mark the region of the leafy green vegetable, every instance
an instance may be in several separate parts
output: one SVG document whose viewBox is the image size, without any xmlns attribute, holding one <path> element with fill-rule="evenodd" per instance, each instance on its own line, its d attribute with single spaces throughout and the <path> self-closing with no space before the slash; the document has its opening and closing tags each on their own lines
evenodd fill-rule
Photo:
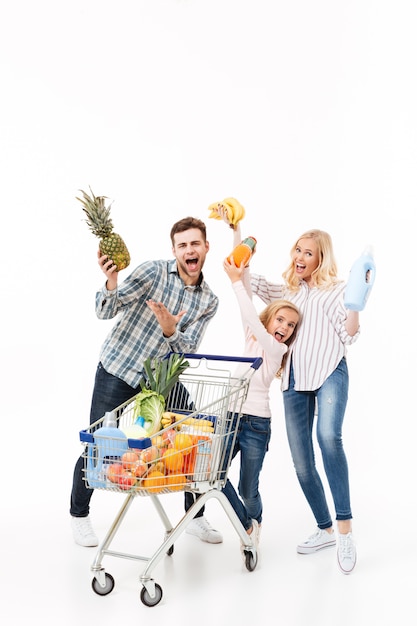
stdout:
<svg viewBox="0 0 417 626">
<path fill-rule="evenodd" d="M 134 414 L 134 419 L 141 415 L 145 420 L 144 427 L 151 436 L 160 429 L 161 418 L 165 408 L 165 402 L 170 392 L 178 381 L 181 374 L 190 364 L 181 353 L 170 353 L 168 357 L 160 359 L 146 359 L 143 366 L 144 370 L 144 378 L 141 382 L 141 392 L 135 397 Z"/>
<path fill-rule="evenodd" d="M 165 407 L 165 401 L 163 396 L 149 389 L 144 389 L 135 397 L 134 414 L 136 416 L 142 416 L 145 421 L 144 427 L 147 432 L 151 436 L 160 429 L 161 418 Z"/>
</svg>

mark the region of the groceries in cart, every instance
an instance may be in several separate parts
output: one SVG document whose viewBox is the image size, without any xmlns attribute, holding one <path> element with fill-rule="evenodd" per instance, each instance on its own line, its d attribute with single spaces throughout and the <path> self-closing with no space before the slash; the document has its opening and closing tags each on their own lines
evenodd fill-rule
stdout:
<svg viewBox="0 0 417 626">
<path fill-rule="evenodd" d="M 139 416 L 133 423 L 134 409 L 134 401 L 131 407 L 126 407 L 116 426 L 113 412 L 113 426 L 101 426 L 91 434 L 84 433 L 84 439 L 87 443 L 86 456 L 86 480 L 89 487 L 119 490 L 142 490 L 153 493 L 165 491 L 181 490 L 196 481 L 210 480 L 215 472 L 214 461 L 216 457 L 216 416 L 178 413 L 168 411 L 163 413 L 162 418 L 167 425 L 151 437 L 147 436 L 143 424 L 143 417 Z M 141 437 L 131 437 L 136 427 L 143 433 Z M 109 423 L 107 414 L 102 423 Z"/>
<path fill-rule="evenodd" d="M 225 478 L 226 469 L 229 463 L 225 456 L 232 446 L 228 445 L 234 435 L 231 426 L 237 401 L 241 402 L 241 380 L 234 381 L 230 373 L 209 371 L 202 375 L 195 374 L 185 355 L 170 353 L 165 359 L 147 359 L 144 365 L 145 377 L 138 394 L 79 434 L 84 444 L 84 478 L 89 488 L 132 493 L 142 495 L 196 489 L 196 483 L 207 483 L 206 488 Z"/>
<path fill-rule="evenodd" d="M 180 376 L 189 365 L 184 356 L 173 353 L 168 358 L 158 361 L 147 361 L 145 365 L 146 377 L 141 391 L 127 403 L 106 415 L 88 430 L 80 434 L 82 440 L 87 444 L 85 450 L 85 479 L 88 487 L 96 489 L 102 488 L 117 491 L 136 491 L 140 495 L 183 490 L 192 486 L 195 482 L 216 480 L 220 464 L 220 439 L 226 436 L 224 420 L 218 422 L 216 414 L 198 411 L 195 402 L 202 391 L 178 381 Z"/>
</svg>

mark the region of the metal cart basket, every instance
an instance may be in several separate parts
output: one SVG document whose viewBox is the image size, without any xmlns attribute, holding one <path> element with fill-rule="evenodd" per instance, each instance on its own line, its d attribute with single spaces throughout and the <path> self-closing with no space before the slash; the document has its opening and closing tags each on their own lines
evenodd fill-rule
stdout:
<svg viewBox="0 0 417 626">
<path fill-rule="evenodd" d="M 162 600 L 162 589 L 150 575 L 165 555 L 171 556 L 177 539 L 208 499 L 217 498 L 241 539 L 246 568 L 252 572 L 257 564 L 256 548 L 222 490 L 226 482 L 243 403 L 246 397 L 251 376 L 262 363 L 262 359 L 212 355 L 186 354 L 189 365 L 167 399 L 161 429 L 150 437 L 136 437 L 135 432 L 140 416 L 135 415 L 135 397 L 115 409 L 116 427 L 110 432 L 102 426 L 104 417 L 80 432 L 80 439 L 83 445 L 84 478 L 88 487 L 126 494 L 124 502 L 99 548 L 91 568 L 93 573 L 92 588 L 99 595 L 108 595 L 114 588 L 114 579 L 102 566 L 103 556 L 110 556 L 145 561 L 146 565 L 140 577 L 142 603 L 149 607 L 157 605 Z M 164 541 L 153 555 L 147 557 L 109 550 L 110 545 L 135 497 L 150 497 L 165 529 Z M 172 525 L 160 500 L 161 495 L 189 491 L 200 495 L 175 526 Z M 232 362 L 247 364 L 237 369 L 244 374 L 237 376 L 229 371 Z"/>
</svg>

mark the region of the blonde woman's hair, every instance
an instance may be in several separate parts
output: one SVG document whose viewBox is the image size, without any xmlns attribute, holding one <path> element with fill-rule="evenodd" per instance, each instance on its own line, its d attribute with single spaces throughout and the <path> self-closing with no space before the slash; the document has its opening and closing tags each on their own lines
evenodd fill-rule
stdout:
<svg viewBox="0 0 417 626">
<path fill-rule="evenodd" d="M 318 266 L 312 274 L 312 280 L 314 285 L 318 287 L 327 288 L 333 287 L 335 283 L 339 282 L 337 276 L 337 266 L 333 250 L 333 246 L 331 238 L 327 232 L 315 229 L 306 232 L 300 236 L 292 247 L 290 253 L 292 260 L 300 239 L 314 239 L 318 248 L 319 262 Z M 293 259 L 288 267 L 282 275 L 290 291 L 297 291 L 300 286 L 300 281 L 295 272 Z"/>
<path fill-rule="evenodd" d="M 295 338 L 301 315 L 298 307 L 288 300 L 282 299 L 277 299 L 268 304 L 260 313 L 258 317 L 266 329 L 269 323 L 277 314 L 282 308 L 288 308 L 297 314 L 299 319 L 292 334 L 285 343 L 289 347 Z M 288 350 L 283 357 L 280 368 L 276 375 L 279 379 L 281 377 L 288 354 Z"/>
</svg>

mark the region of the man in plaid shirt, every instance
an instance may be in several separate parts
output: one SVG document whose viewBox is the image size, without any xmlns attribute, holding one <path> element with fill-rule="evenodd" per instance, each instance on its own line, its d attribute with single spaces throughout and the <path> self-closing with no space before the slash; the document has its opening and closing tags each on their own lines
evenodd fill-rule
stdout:
<svg viewBox="0 0 417 626">
<path fill-rule="evenodd" d="M 218 310 L 218 299 L 205 282 L 202 271 L 209 247 L 204 221 L 191 217 L 187 217 L 173 224 L 170 234 L 174 259 L 147 261 L 139 265 L 119 286 L 117 269 L 112 260 L 98 252 L 98 263 L 106 277 L 106 283 L 96 295 L 96 314 L 99 319 L 111 319 L 117 316 L 116 322 L 103 344 L 96 373 L 90 413 L 91 424 L 139 392 L 144 359 L 165 356 L 168 352 L 193 353 L 197 351 L 209 322 Z M 89 518 L 89 507 L 93 489 L 87 488 L 83 479 L 83 460 L 81 456 L 75 465 L 70 507 L 72 531 L 76 543 L 83 546 L 97 546 L 98 542 Z M 211 543 L 222 542 L 222 535 L 210 526 L 204 515 L 204 506 L 187 527 L 187 532 Z M 193 493 L 185 492 L 185 505 L 186 511 L 194 503 Z"/>
</svg>

